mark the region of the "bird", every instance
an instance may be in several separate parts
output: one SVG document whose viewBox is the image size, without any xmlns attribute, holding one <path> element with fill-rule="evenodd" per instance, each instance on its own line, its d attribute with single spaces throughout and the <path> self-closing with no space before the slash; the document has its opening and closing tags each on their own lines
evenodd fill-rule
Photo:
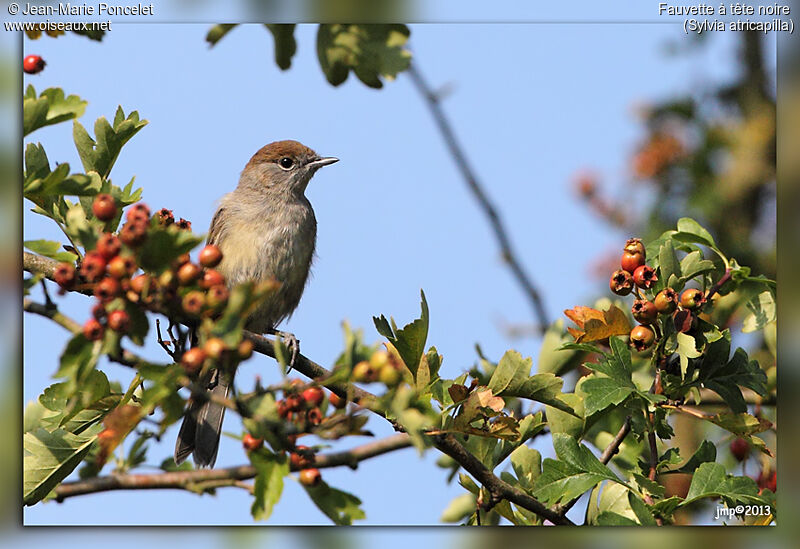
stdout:
<svg viewBox="0 0 800 549">
<path fill-rule="evenodd" d="M 222 260 L 216 269 L 224 276 L 229 289 L 244 282 L 274 280 L 281 285 L 246 319 L 245 328 L 253 332 L 274 334 L 285 337 L 296 356 L 298 342 L 293 335 L 278 331 L 277 326 L 291 315 L 298 305 L 308 280 L 316 245 L 317 223 L 312 206 L 305 194 L 309 182 L 319 169 L 339 161 L 334 157 L 322 157 L 306 146 L 293 139 L 271 142 L 258 150 L 247 163 L 234 190 L 222 197 L 210 225 L 207 243 L 216 245 L 222 253 Z M 174 462 L 180 464 L 192 454 L 197 467 L 213 467 L 217 456 L 225 407 L 208 399 L 192 399 L 188 404 L 175 446 Z M 207 393 L 227 397 L 233 381 L 233 373 L 215 369 L 205 384 Z"/>
</svg>

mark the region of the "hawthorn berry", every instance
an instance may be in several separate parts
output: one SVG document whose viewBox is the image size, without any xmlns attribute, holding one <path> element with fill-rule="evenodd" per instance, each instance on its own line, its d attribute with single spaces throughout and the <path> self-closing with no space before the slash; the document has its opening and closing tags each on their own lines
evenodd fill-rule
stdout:
<svg viewBox="0 0 800 549">
<path fill-rule="evenodd" d="M 106 265 L 106 261 L 100 253 L 93 250 L 94 251 L 87 252 L 82 262 L 80 271 L 82 276 L 91 282 L 97 281 L 105 275 Z"/>
<path fill-rule="evenodd" d="M 618 295 L 623 296 L 630 294 L 634 284 L 632 274 L 624 270 L 617 270 L 611 276 L 609 285 L 612 292 Z"/>
<path fill-rule="evenodd" d="M 290 410 L 289 411 L 288 405 L 285 400 L 280 400 L 276 403 L 278 415 L 282 418 L 286 418 Z"/>
<path fill-rule="evenodd" d="M 121 243 L 118 237 L 110 233 L 104 233 L 97 241 L 96 249 L 103 257 L 107 262 L 118 255 L 121 249 Z"/>
<path fill-rule="evenodd" d="M 695 310 L 701 307 L 706 302 L 705 297 L 702 291 L 698 289 L 690 288 L 683 292 L 680 297 L 680 304 L 684 309 Z"/>
<path fill-rule="evenodd" d="M 223 285 L 214 285 L 209 288 L 207 292 L 207 302 L 208 306 L 215 310 L 223 308 L 227 302 L 229 295 L 228 289 Z"/>
<path fill-rule="evenodd" d="M 378 371 L 390 362 L 390 358 L 389 353 L 385 350 L 378 350 L 373 352 L 369 360 L 370 365 L 372 366 L 374 370 Z"/>
<path fill-rule="evenodd" d="M 288 412 L 298 411 L 302 409 L 304 401 L 301 396 L 296 394 L 292 394 L 287 396 L 284 400 Z"/>
<path fill-rule="evenodd" d="M 97 319 L 91 318 L 84 324 L 83 329 L 83 335 L 90 341 L 94 341 L 98 340 L 102 338 L 104 333 L 104 329 L 102 325 Z"/>
<path fill-rule="evenodd" d="M 634 283 L 641 288 L 647 289 L 651 288 L 658 279 L 654 269 L 646 265 L 641 265 L 634 270 L 633 277 Z"/>
<path fill-rule="evenodd" d="M 639 300 L 635 300 L 632 306 L 631 311 L 633 316 L 636 321 L 642 324 L 653 324 L 657 319 L 657 311 L 655 305 L 650 301 L 641 299 Z"/>
<path fill-rule="evenodd" d="M 150 218 L 150 209 L 145 203 L 140 202 L 133 205 L 129 210 L 126 218 L 128 222 L 134 222 L 138 221 L 143 222 L 149 222 Z"/>
<path fill-rule="evenodd" d="M 645 265 L 645 259 L 644 255 L 639 253 L 633 254 L 626 251 L 622 255 L 620 263 L 622 269 L 632 274 L 639 266 Z"/>
<path fill-rule="evenodd" d="M 204 247 L 200 252 L 198 256 L 198 260 L 203 267 L 210 268 L 216 267 L 222 259 L 222 253 L 218 246 L 211 244 Z"/>
<path fill-rule="evenodd" d="M 117 213 L 116 203 L 113 197 L 109 194 L 105 193 L 101 193 L 94 198 L 92 206 L 92 211 L 96 218 L 102 221 L 108 221 L 113 219 Z"/>
<path fill-rule="evenodd" d="M 177 272 L 178 283 L 183 286 L 187 286 L 192 284 L 199 279 L 202 274 L 201 268 L 197 265 L 191 262 L 187 262 L 180 266 Z"/>
<path fill-rule="evenodd" d="M 640 325 L 633 328 L 630 333 L 630 342 L 636 350 L 640 352 L 645 350 L 651 346 L 655 339 L 655 333 L 647 326 Z"/>
<path fill-rule="evenodd" d="M 116 310 L 108 313 L 108 326 L 114 331 L 120 333 L 127 333 L 130 327 L 130 318 L 127 312 L 123 310 Z"/>
<path fill-rule="evenodd" d="M 145 239 L 147 235 L 147 223 L 139 221 L 132 221 L 129 219 L 122 228 L 119 233 L 120 240 L 128 246 L 134 248 L 140 245 Z"/>
<path fill-rule="evenodd" d="M 299 479 L 302 484 L 307 487 L 312 487 L 320 484 L 321 480 L 321 475 L 318 469 L 314 468 L 309 469 L 304 469 L 300 471 L 299 475 Z"/>
<path fill-rule="evenodd" d="M 58 264 L 55 269 L 53 275 L 55 281 L 62 289 L 68 290 L 75 286 L 76 278 L 76 271 L 74 265 L 70 263 L 63 262 Z"/>
<path fill-rule="evenodd" d="M 29 55 L 24 58 L 23 63 L 23 71 L 28 74 L 36 74 L 42 71 L 45 67 L 46 63 L 41 56 L 37 55 Z"/>
<path fill-rule="evenodd" d="M 221 338 L 215 337 L 207 340 L 203 347 L 208 356 L 214 359 L 218 359 L 227 349 L 227 346 Z"/>
<path fill-rule="evenodd" d="M 238 355 L 241 360 L 245 360 L 251 357 L 253 352 L 254 346 L 253 342 L 251 340 L 245 339 L 238 345 L 237 350 Z"/>
<path fill-rule="evenodd" d="M 179 229 L 191 231 L 191 222 L 183 218 L 180 218 L 180 219 L 176 224 Z"/>
<path fill-rule="evenodd" d="M 391 364 L 386 364 L 379 370 L 378 377 L 379 381 L 389 387 L 394 387 L 398 385 L 402 378 L 400 371 Z"/>
<path fill-rule="evenodd" d="M 750 446 L 748 442 L 744 439 L 740 437 L 736 437 L 730 444 L 730 451 L 733 456 L 740 462 L 745 460 L 750 452 Z"/>
<path fill-rule="evenodd" d="M 116 278 L 106 277 L 96 284 L 94 291 L 94 296 L 100 301 L 104 303 L 110 301 L 121 294 L 121 287 L 120 283 Z"/>
<path fill-rule="evenodd" d="M 365 361 L 361 361 L 354 366 L 352 372 L 352 379 L 355 381 L 368 383 L 374 381 L 376 372 L 369 362 Z"/>
<path fill-rule="evenodd" d="M 122 279 L 131 276 L 136 270 L 137 266 L 134 257 L 127 255 L 117 255 L 110 260 L 107 265 L 107 271 L 110 276 L 117 279 Z"/>
<path fill-rule="evenodd" d="M 315 386 L 311 386 L 304 390 L 301 395 L 303 399 L 309 407 L 315 407 L 320 405 L 324 398 L 324 394 L 321 388 Z"/>
<path fill-rule="evenodd" d="M 199 315 L 202 311 L 205 305 L 205 297 L 202 292 L 195 290 L 187 293 L 182 300 L 182 307 L 185 312 L 190 315 Z"/>
<path fill-rule="evenodd" d="M 254 437 L 251 434 L 247 433 L 243 436 L 242 443 L 243 446 L 248 452 L 257 450 L 263 446 L 264 441 L 263 439 Z"/>
<path fill-rule="evenodd" d="M 345 399 L 332 392 L 328 396 L 329 401 L 332 406 L 337 409 L 341 409 L 345 408 L 347 403 Z"/>
<path fill-rule="evenodd" d="M 131 290 L 136 293 L 140 295 L 150 291 L 152 288 L 152 280 L 150 276 L 146 274 L 141 274 L 131 279 Z"/>
<path fill-rule="evenodd" d="M 654 299 L 654 304 L 657 311 L 662 314 L 670 314 L 676 310 L 678 302 L 678 297 L 677 293 L 674 289 L 667 287 L 659 292 Z"/>
<path fill-rule="evenodd" d="M 105 308 L 103 303 L 96 303 L 91 310 L 92 316 L 99 321 L 107 316 L 107 312 Z"/>
<path fill-rule="evenodd" d="M 772 470 L 766 472 L 762 470 L 759 475 L 757 482 L 757 485 L 762 489 L 768 489 L 774 493 L 776 492 L 777 484 L 777 478 L 776 471 Z"/>
<path fill-rule="evenodd" d="M 690 332 L 696 326 L 696 316 L 689 310 L 681 309 L 683 310 L 677 310 L 673 315 L 673 321 L 676 331 L 682 333 Z"/>
<path fill-rule="evenodd" d="M 171 225 L 174 221 L 174 216 L 172 211 L 166 208 L 162 208 L 156 212 L 156 217 L 159 224 L 163 226 L 167 226 Z"/>
<path fill-rule="evenodd" d="M 213 286 L 225 284 L 225 280 L 222 274 L 217 271 L 213 269 L 206 269 L 203 274 L 200 286 L 205 289 L 209 289 Z"/>
<path fill-rule="evenodd" d="M 646 250 L 644 245 L 641 239 L 637 238 L 631 238 L 626 241 L 624 249 L 625 252 L 631 254 L 637 254 L 641 255 L 644 261 L 646 254 Z"/>
<path fill-rule="evenodd" d="M 207 356 L 204 350 L 198 347 L 194 347 L 186 351 L 181 358 L 181 364 L 186 372 L 191 375 L 199 371 L 207 357 Z"/>
<path fill-rule="evenodd" d="M 309 424 L 313 426 L 317 426 L 322 422 L 323 416 L 321 411 L 318 407 L 314 407 L 306 412 L 306 418 Z"/>
<path fill-rule="evenodd" d="M 314 463 L 314 453 L 306 446 L 301 445 L 296 447 L 295 452 L 291 452 L 289 457 L 290 465 L 297 469 L 306 469 Z"/>
</svg>

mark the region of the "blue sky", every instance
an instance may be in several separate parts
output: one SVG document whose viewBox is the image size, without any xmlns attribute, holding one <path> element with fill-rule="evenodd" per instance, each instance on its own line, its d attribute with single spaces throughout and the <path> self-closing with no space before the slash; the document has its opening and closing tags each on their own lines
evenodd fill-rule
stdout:
<svg viewBox="0 0 800 549">
<path fill-rule="evenodd" d="M 342 348 L 341 320 L 365 329 L 368 341 L 379 341 L 370 317 L 384 312 L 403 324 L 419 314 L 419 288 L 424 289 L 431 311 L 430 340 L 444 356 L 442 376 L 454 377 L 475 363 L 475 342 L 494 360 L 510 347 L 535 358 L 540 343 L 535 339 L 509 340 L 501 325 L 532 322 L 529 306 L 499 256 L 492 234 L 460 177 L 424 105 L 405 74 L 379 91 L 366 88 L 352 76 L 338 89 L 326 84 L 315 57 L 315 26 L 297 27 L 298 52 L 289 71 L 281 72 L 273 62 L 272 36 L 260 25 L 239 27 L 210 50 L 203 40 L 210 25 L 115 25 L 101 44 L 73 36 L 25 42 L 25 53 L 40 53 L 49 63 L 42 74 L 24 79 L 40 90 L 55 85 L 90 102 L 81 122 L 90 130 L 98 116 L 112 117 L 118 103 L 151 121 L 125 148 L 111 175 L 115 183 L 123 185 L 134 176 L 151 208 L 169 207 L 204 232 L 215 209 L 215 200 L 235 187 L 241 169 L 256 149 L 273 140 L 292 138 L 341 161 L 317 174 L 307 192 L 318 218 L 319 234 L 314 275 L 295 316 L 283 327 L 299 336 L 304 354 L 323 364 L 331 364 Z M 710 43 L 688 55 L 668 56 L 666 46 L 687 40 L 676 25 L 465 24 L 413 24 L 410 46 L 420 69 L 434 86 L 453 84 L 444 105 L 476 171 L 507 224 L 517 253 L 544 295 L 550 318 L 558 318 L 563 310 L 593 298 L 604 286 L 590 277 L 588 264 L 603 252 L 619 248 L 628 235 L 610 230 L 575 199 L 571 184 L 574 172 L 588 167 L 603 175 L 616 197 L 630 191 L 628 158 L 642 132 L 634 116 L 635 105 L 689 92 L 701 94 L 734 76 L 734 43 L 729 34 L 715 35 Z M 237 489 L 222 489 L 215 498 L 176 492 L 123 492 L 81 497 L 24 509 L 25 524 L 251 524 L 249 496 Z M 447 486 L 433 451 L 421 458 L 409 449 L 363 463 L 356 473 L 347 469 L 322 471 L 327 482 L 361 497 L 369 524 L 435 524 L 448 502 L 463 491 L 456 485 Z M 33 400 L 50 382 L 67 334 L 50 322 L 26 316 L 24 323 L 25 376 L 24 401 Z M 329 524 L 296 483 L 290 481 L 268 524 Z M 82 170 L 66 123 L 34 132 L 26 141 L 43 142 L 50 159 Z M 266 381 L 275 378 L 275 363 L 258 355 L 239 369 L 239 383 L 249 388 L 256 373 Z M 24 238 L 60 238 L 59 232 L 43 218 L 25 212 Z M 239 465 L 247 459 L 237 441 L 223 438 L 217 466 Z M 89 316 L 89 301 L 78 295 L 59 299 L 65 312 L 82 322 Z M 171 454 L 176 428 L 148 454 L 153 465 Z M 130 374 L 117 366 L 103 366 L 111 378 L 127 379 Z M 391 431 L 374 418 L 368 425 L 379 437 Z M 144 354 L 162 360 L 164 354 L 151 340 Z M 237 418 L 228 417 L 224 429 L 239 433 Z M 366 442 L 352 438 L 339 448 Z"/>
</svg>

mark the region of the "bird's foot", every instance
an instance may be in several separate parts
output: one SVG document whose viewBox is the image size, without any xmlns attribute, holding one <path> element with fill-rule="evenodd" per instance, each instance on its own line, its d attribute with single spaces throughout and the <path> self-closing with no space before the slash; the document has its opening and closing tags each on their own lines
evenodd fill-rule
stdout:
<svg viewBox="0 0 800 549">
<path fill-rule="evenodd" d="M 291 333 L 272 329 L 269 333 L 281 338 L 290 352 L 290 359 L 288 365 L 287 374 L 292 370 L 299 354 L 299 341 L 295 335 Z"/>
</svg>

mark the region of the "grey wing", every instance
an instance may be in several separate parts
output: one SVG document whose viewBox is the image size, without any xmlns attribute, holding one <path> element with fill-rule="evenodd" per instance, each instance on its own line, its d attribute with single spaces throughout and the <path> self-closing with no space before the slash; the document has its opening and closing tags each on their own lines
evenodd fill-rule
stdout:
<svg viewBox="0 0 800 549">
<path fill-rule="evenodd" d="M 220 207 L 216 212 L 211 222 L 207 239 L 207 244 L 214 244 L 218 243 L 220 237 L 224 227 L 224 208 Z"/>
</svg>

